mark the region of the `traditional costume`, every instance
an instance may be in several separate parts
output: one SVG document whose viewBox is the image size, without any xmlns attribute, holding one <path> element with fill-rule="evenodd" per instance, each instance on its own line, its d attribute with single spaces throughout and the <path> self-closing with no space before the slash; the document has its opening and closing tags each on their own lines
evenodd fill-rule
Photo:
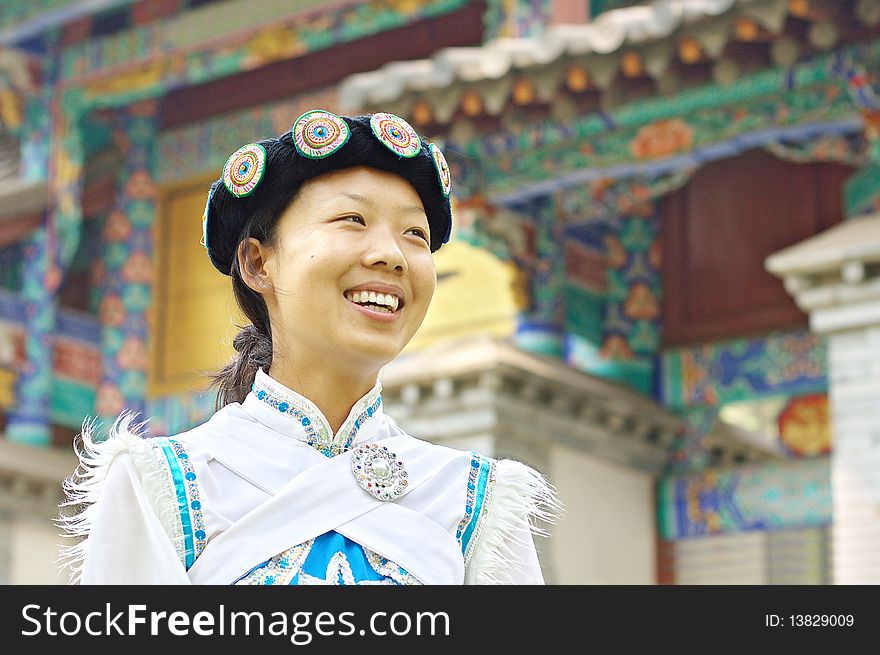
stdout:
<svg viewBox="0 0 880 655">
<path fill-rule="evenodd" d="M 81 513 L 63 519 L 71 536 L 86 537 L 66 552 L 76 581 L 94 584 L 377 584 L 544 583 L 533 540 L 536 519 L 547 519 L 554 503 L 551 489 L 542 476 L 523 464 L 439 446 L 408 436 L 383 410 L 380 383 L 356 403 L 336 435 L 316 405 L 260 371 L 245 402 L 226 405 L 207 422 L 175 437 L 142 438 L 127 415 L 116 422 L 111 439 L 95 444 L 86 428 L 79 475 L 68 483 L 69 505 L 85 505 Z"/>
</svg>

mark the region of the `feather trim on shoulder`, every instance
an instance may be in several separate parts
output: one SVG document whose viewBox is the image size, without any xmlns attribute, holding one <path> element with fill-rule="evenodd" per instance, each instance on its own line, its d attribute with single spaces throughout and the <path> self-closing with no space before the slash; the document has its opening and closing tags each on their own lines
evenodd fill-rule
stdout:
<svg viewBox="0 0 880 655">
<path fill-rule="evenodd" d="M 66 500 L 60 504 L 61 513 L 54 523 L 63 530 L 62 535 L 76 541 L 73 545 L 61 545 L 58 563 L 62 569 L 70 570 L 70 584 L 79 584 L 86 555 L 87 541 L 92 525 L 95 504 L 99 501 L 110 466 L 117 456 L 127 453 L 132 459 L 145 492 L 178 552 L 182 552 L 184 540 L 177 507 L 177 500 L 173 484 L 169 484 L 167 466 L 163 466 L 146 434 L 146 421 L 137 423 L 135 413 L 126 410 L 121 413 L 110 428 L 108 438 L 102 441 L 94 441 L 97 419 L 84 421 L 81 434 L 75 439 L 73 445 L 79 461 L 77 468 L 63 483 Z"/>
<path fill-rule="evenodd" d="M 563 508 L 556 495 L 555 489 L 541 473 L 516 460 L 505 459 L 495 462 L 495 478 L 484 511 L 483 524 L 477 536 L 478 542 L 467 567 L 465 584 L 503 584 L 511 582 L 510 571 L 522 562 L 519 554 L 534 548 L 534 536 L 547 537 L 548 533 L 544 525 L 555 523 L 562 514 Z"/>
</svg>

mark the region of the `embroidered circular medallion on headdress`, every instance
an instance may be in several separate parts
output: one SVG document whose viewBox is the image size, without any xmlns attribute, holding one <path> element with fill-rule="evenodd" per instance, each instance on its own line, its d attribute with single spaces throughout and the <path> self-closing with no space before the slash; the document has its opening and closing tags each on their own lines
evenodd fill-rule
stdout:
<svg viewBox="0 0 880 655">
<path fill-rule="evenodd" d="M 379 444 L 374 443 L 361 445 L 352 451 L 351 469 L 359 486 L 379 500 L 390 501 L 399 497 L 406 492 L 409 484 L 407 472 L 402 461 L 398 460 L 395 454 Z"/>
<path fill-rule="evenodd" d="M 223 171 L 223 180 L 226 187 L 231 194 L 237 197 L 245 197 L 252 193 L 262 179 L 265 171 L 266 159 L 266 150 L 261 144 L 252 143 L 244 146 L 235 152 L 228 158 Z"/>
<path fill-rule="evenodd" d="M 295 122 L 292 129 L 294 144 L 299 153 L 311 159 L 321 159 L 333 154 L 347 142 L 351 134 L 349 127 L 341 118 L 332 113 L 321 110 L 312 110 L 301 115 Z"/>
<path fill-rule="evenodd" d="M 414 129 L 403 119 L 393 114 L 387 113 L 378 113 L 372 115 L 370 120 L 371 128 L 375 136 L 389 149 L 402 157 L 410 158 L 418 155 L 421 150 L 421 141 Z"/>
<path fill-rule="evenodd" d="M 212 186 L 211 190 L 209 191 L 202 217 L 202 235 L 201 244 L 208 250 L 208 239 L 207 232 L 208 220 L 210 209 L 210 205 L 215 187 Z"/>
<path fill-rule="evenodd" d="M 429 151 L 435 166 L 443 195 L 445 197 L 449 197 L 451 189 L 451 179 L 450 170 L 446 160 L 440 148 L 433 143 L 429 143 Z"/>
</svg>

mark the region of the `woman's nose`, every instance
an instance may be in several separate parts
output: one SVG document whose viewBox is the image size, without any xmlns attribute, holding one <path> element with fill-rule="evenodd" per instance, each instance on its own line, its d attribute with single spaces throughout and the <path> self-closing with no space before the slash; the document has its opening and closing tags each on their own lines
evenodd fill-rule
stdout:
<svg viewBox="0 0 880 655">
<path fill-rule="evenodd" d="M 365 265 L 369 267 L 385 266 L 400 272 L 406 272 L 408 268 L 406 258 L 391 230 L 376 227 L 372 232 L 368 249 L 365 253 Z"/>
</svg>

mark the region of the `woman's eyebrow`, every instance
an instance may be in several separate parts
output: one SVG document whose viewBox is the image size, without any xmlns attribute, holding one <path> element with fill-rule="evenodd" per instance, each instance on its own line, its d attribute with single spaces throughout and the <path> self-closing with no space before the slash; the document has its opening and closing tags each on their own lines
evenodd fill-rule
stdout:
<svg viewBox="0 0 880 655">
<path fill-rule="evenodd" d="M 339 192 L 333 197 L 341 197 L 365 204 L 374 208 L 375 204 L 374 201 L 362 195 L 348 192 Z M 422 206 L 416 205 L 402 205 L 397 208 L 403 213 L 417 213 L 425 215 L 425 210 Z"/>
</svg>

